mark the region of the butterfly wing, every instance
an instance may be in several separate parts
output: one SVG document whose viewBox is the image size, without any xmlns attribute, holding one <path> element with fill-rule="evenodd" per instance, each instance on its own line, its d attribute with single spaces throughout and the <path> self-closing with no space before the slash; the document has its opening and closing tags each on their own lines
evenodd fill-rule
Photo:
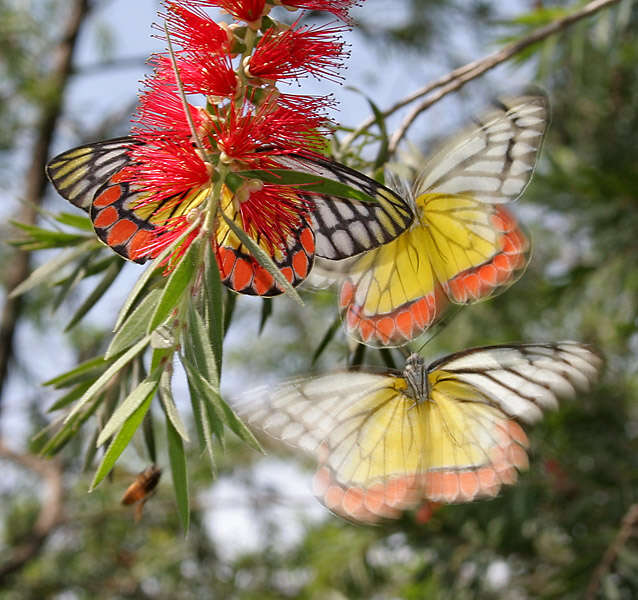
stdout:
<svg viewBox="0 0 638 600">
<path fill-rule="evenodd" d="M 443 290 L 450 301 L 462 304 L 478 301 L 501 292 L 520 277 L 529 259 L 530 244 L 511 212 L 501 205 L 518 197 L 530 180 L 543 137 L 547 120 L 547 105 L 544 97 L 521 97 L 501 104 L 458 141 L 452 142 L 427 165 L 414 187 L 416 219 L 410 230 L 400 235 L 389 249 L 384 246 L 358 259 L 333 266 L 320 261 L 321 274 L 341 281 L 340 306 L 349 333 L 364 343 L 383 346 L 402 344 L 422 333 L 444 314 L 446 301 L 439 292 Z M 420 314 L 427 307 L 427 318 L 418 318 L 414 306 Z M 408 285 L 404 282 L 414 278 L 419 282 Z"/>
<path fill-rule="evenodd" d="M 408 202 L 395 192 L 376 181 L 340 163 L 316 156 L 306 156 L 291 154 L 277 157 L 279 163 L 287 168 L 312 174 L 341 183 L 360 191 L 376 201 L 370 202 L 324 194 L 306 193 L 304 195 L 313 207 L 311 215 L 312 227 L 316 237 L 316 256 L 334 261 L 348 258 L 378 247 L 393 240 L 410 226 L 414 218 L 414 213 Z"/>
</svg>

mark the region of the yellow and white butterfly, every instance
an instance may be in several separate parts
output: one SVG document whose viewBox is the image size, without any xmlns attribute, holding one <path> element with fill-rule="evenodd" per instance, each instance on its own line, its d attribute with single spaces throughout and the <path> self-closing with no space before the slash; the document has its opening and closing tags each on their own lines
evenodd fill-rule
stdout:
<svg viewBox="0 0 638 600">
<path fill-rule="evenodd" d="M 518 470 L 528 467 L 528 438 L 518 422 L 531 423 L 540 419 L 544 410 L 557 408 L 559 400 L 588 390 L 598 373 L 602 361 L 588 346 L 571 341 L 543 344 L 504 345 L 471 349 L 444 357 L 427 366 L 419 354 L 410 355 L 403 371 L 383 374 L 355 371 L 291 380 L 272 389 L 249 394 L 235 404 L 238 412 L 248 423 L 315 458 L 319 462 L 313 485 L 317 498 L 332 511 L 352 521 L 373 523 L 385 518 L 393 518 L 425 501 L 456 503 L 497 495 L 502 485 L 515 483 Z"/>
<path fill-rule="evenodd" d="M 428 163 L 408 194 L 415 218 L 411 226 L 393 241 L 356 257 L 337 262 L 318 261 L 313 272 L 314 283 L 320 285 L 326 281 L 339 281 L 339 306 L 347 332 L 361 342 L 374 346 L 397 346 L 414 339 L 442 317 L 449 303 L 464 304 L 475 302 L 499 293 L 519 278 L 528 263 L 530 244 L 511 212 L 503 206 L 520 196 L 531 179 L 548 121 L 548 104 L 545 96 L 523 96 L 502 100 L 471 129 L 449 144 Z"/>
</svg>

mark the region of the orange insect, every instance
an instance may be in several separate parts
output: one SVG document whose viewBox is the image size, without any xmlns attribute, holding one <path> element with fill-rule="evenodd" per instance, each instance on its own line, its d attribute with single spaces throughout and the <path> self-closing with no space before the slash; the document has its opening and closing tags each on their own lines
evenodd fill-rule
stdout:
<svg viewBox="0 0 638 600">
<path fill-rule="evenodd" d="M 155 465 L 152 464 L 137 475 L 134 482 L 127 488 L 121 500 L 121 504 L 126 505 L 131 505 L 136 504 L 135 513 L 135 518 L 136 522 L 140 520 L 143 512 L 144 505 L 153 493 L 161 478 L 162 470 Z"/>
</svg>

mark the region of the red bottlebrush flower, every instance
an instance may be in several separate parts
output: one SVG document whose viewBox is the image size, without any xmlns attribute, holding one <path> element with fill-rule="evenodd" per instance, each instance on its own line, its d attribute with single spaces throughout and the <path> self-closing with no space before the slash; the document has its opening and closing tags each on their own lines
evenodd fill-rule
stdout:
<svg viewBox="0 0 638 600">
<path fill-rule="evenodd" d="M 177 0 L 171 4 L 190 7 L 194 6 L 213 7 L 218 7 L 230 14 L 237 19 L 249 22 L 253 22 L 258 20 L 263 16 L 266 6 L 266 0 Z"/>
<path fill-rule="evenodd" d="M 144 144 L 132 146 L 129 153 L 132 164 L 121 171 L 121 180 L 134 182 L 138 188 L 149 194 L 144 200 L 143 205 L 164 200 L 176 196 L 176 202 L 182 200 L 181 195 L 210 183 L 211 178 L 209 169 L 189 139 L 163 136 L 157 132 L 143 132 L 136 135 Z M 169 213 L 174 204 L 169 202 L 165 208 Z"/>
<path fill-rule="evenodd" d="M 229 54 L 232 39 L 229 30 L 222 27 L 202 11 L 196 8 L 187 9 L 173 2 L 168 2 L 168 9 L 169 13 L 165 16 L 170 36 L 172 40 L 183 48 L 187 52 L 192 52 L 196 54 L 207 53 L 218 55 Z"/>
<path fill-rule="evenodd" d="M 218 147 L 229 159 L 243 162 L 252 167 L 263 168 L 268 166 L 267 156 L 303 150 L 311 150 L 324 142 L 314 134 L 325 122 L 323 115 L 293 111 L 266 101 L 254 110 L 248 101 L 240 110 L 231 104 L 226 115 L 218 114 L 218 119 L 211 122 L 212 131 Z M 269 147 L 268 151 L 263 149 Z"/>
<path fill-rule="evenodd" d="M 278 31 L 273 28 L 268 29 L 258 44 L 252 56 L 246 59 L 244 66 L 247 76 L 271 80 L 298 78 L 310 73 L 316 77 L 322 76 L 330 79 L 339 79 L 337 72 L 343 65 L 342 59 L 344 43 L 339 36 L 347 28 L 331 26 L 295 26 L 285 31 Z"/>
<path fill-rule="evenodd" d="M 178 71 L 185 91 L 189 93 L 200 93 L 210 97 L 230 98 L 234 96 L 237 88 L 237 77 L 235 73 L 229 56 L 216 55 L 206 53 L 180 58 L 177 62 Z"/>
<path fill-rule="evenodd" d="M 349 12 L 350 8 L 356 5 L 360 5 L 362 0 L 278 0 L 282 5 L 293 9 L 297 8 L 311 10 L 325 11 L 330 12 L 341 19 L 346 22 L 350 22 Z"/>
<path fill-rule="evenodd" d="M 260 239 L 264 241 L 270 253 L 273 254 L 276 248 L 285 249 L 287 238 L 302 225 L 302 217 L 307 216 L 311 207 L 308 201 L 303 198 L 291 187 L 282 185 L 266 184 L 258 180 L 253 180 L 244 185 L 235 196 L 235 200 L 239 205 L 242 222 L 242 228 L 255 239 Z"/>
<path fill-rule="evenodd" d="M 178 137 L 190 137 L 191 131 L 171 67 L 171 71 L 158 70 L 154 76 L 147 79 L 146 84 L 148 89 L 141 95 L 136 114 L 133 120 L 139 126 L 133 130 L 133 134 L 149 135 L 153 131 L 161 131 L 161 135 L 174 135 Z M 201 109 L 187 105 L 196 129 L 200 130 L 204 128 L 205 118 Z M 164 57 L 158 57 L 158 60 L 169 61 Z"/>
</svg>

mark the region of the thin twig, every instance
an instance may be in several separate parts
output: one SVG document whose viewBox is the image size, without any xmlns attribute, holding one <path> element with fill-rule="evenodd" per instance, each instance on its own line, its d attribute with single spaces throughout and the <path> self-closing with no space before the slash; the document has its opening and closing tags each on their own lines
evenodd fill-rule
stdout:
<svg viewBox="0 0 638 600">
<path fill-rule="evenodd" d="M 402 108 L 440 88 L 439 92 L 413 109 L 392 137 L 389 147 L 390 155 L 394 152 L 399 142 L 418 115 L 448 94 L 458 89 L 471 80 L 502 63 L 536 43 L 605 8 L 609 7 L 620 2 L 620 0 L 594 0 L 580 10 L 536 30 L 525 37 L 504 47 L 498 51 L 478 60 L 473 61 L 452 71 L 436 80 L 415 91 L 385 110 L 380 114 L 385 118 Z M 376 117 L 372 116 L 365 121 L 346 137 L 341 145 L 341 154 L 345 151 L 358 136 L 376 122 Z"/>
<path fill-rule="evenodd" d="M 594 572 L 586 591 L 585 600 L 594 600 L 596 596 L 603 578 L 609 571 L 620 552 L 632 534 L 632 530 L 638 522 L 638 503 L 630 506 L 622 520 L 621 526 L 619 531 L 612 543 L 607 549 L 601 561 Z"/>
</svg>

